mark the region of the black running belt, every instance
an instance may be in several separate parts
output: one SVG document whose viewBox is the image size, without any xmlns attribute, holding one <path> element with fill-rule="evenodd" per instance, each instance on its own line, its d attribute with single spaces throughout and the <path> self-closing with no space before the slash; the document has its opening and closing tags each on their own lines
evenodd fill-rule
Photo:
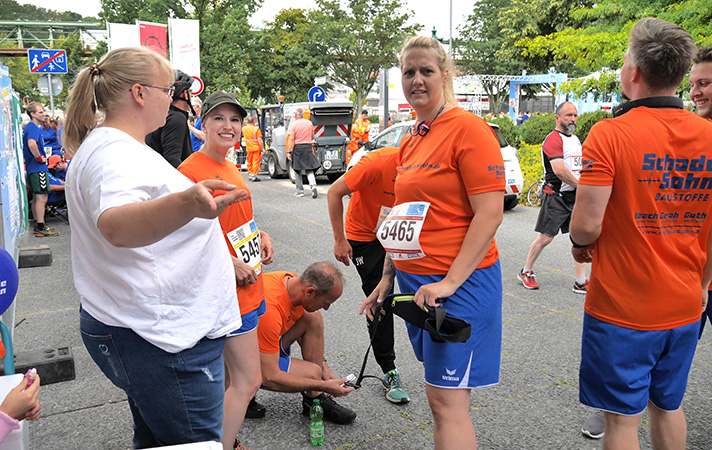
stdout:
<svg viewBox="0 0 712 450">
<path fill-rule="evenodd" d="M 355 382 L 346 383 L 354 388 L 360 388 L 362 380 L 369 377 L 379 379 L 386 387 L 386 381 L 380 377 L 371 375 L 364 375 L 369 353 L 371 349 L 382 314 L 382 310 L 389 311 L 415 326 L 424 329 L 429 332 L 431 339 L 435 342 L 460 343 L 465 342 L 469 339 L 471 332 L 471 325 L 464 320 L 448 314 L 444 305 L 433 309 L 425 305 L 422 309 L 413 300 L 415 293 L 402 293 L 388 295 L 383 301 L 376 306 L 374 313 L 374 322 L 370 338 L 369 346 L 365 354 L 359 375 Z M 438 299 L 438 303 L 445 303 L 448 299 Z"/>
</svg>

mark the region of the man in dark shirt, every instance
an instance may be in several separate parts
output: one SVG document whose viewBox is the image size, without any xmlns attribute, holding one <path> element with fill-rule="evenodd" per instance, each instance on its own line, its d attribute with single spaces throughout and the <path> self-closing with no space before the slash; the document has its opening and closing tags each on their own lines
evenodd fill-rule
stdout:
<svg viewBox="0 0 712 450">
<path fill-rule="evenodd" d="M 176 73 L 176 80 L 172 86 L 175 90 L 172 95 L 173 100 L 170 106 L 165 125 L 147 135 L 145 140 L 146 144 L 163 156 L 170 164 L 177 168 L 192 152 L 192 146 L 188 124 L 188 111 L 193 111 L 190 99 L 190 90 L 193 80 L 190 76 L 179 70 Z"/>
</svg>

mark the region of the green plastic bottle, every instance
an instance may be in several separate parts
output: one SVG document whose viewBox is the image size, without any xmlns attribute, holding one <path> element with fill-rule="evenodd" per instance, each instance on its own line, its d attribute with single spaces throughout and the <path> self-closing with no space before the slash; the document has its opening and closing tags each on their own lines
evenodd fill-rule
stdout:
<svg viewBox="0 0 712 450">
<path fill-rule="evenodd" d="M 313 445 L 318 446 L 322 446 L 324 439 L 324 433 L 323 410 L 318 399 L 314 399 L 310 411 L 310 417 L 311 421 L 310 426 L 310 438 Z"/>
</svg>

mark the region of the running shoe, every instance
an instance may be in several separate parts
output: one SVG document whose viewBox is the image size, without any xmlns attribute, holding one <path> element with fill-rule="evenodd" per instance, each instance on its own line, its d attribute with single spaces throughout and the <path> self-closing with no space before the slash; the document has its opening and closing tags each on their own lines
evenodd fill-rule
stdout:
<svg viewBox="0 0 712 450">
<path fill-rule="evenodd" d="M 304 193 L 302 192 L 295 192 L 293 195 L 296 197 L 304 197 Z"/>
<path fill-rule="evenodd" d="M 261 404 L 256 401 L 256 397 L 253 397 L 247 407 L 245 417 L 248 418 L 261 418 L 265 417 L 266 413 L 266 408 Z"/>
<path fill-rule="evenodd" d="M 581 294 L 586 294 L 589 281 L 588 278 L 584 283 L 580 284 L 579 283 L 575 281 L 572 289 L 574 293 Z"/>
<path fill-rule="evenodd" d="M 236 438 L 236 439 L 233 445 L 232 450 L 251 450 L 251 449 L 243 445 L 240 440 Z"/>
<path fill-rule="evenodd" d="M 312 198 L 316 198 L 318 197 L 318 193 L 316 185 L 311 187 L 312 193 Z"/>
<path fill-rule="evenodd" d="M 584 435 L 589 437 L 593 439 L 601 439 L 604 435 L 604 423 L 605 423 L 603 411 L 597 409 L 587 418 L 582 427 L 581 431 Z"/>
<path fill-rule="evenodd" d="M 394 369 L 384 374 L 384 382 L 386 385 L 386 393 L 385 395 L 387 400 L 393 403 L 400 404 L 404 404 L 409 402 L 409 397 L 405 390 L 400 387 L 400 382 L 398 370 Z"/>
<path fill-rule="evenodd" d="M 525 272 L 524 273 L 523 268 L 518 275 L 518 279 L 522 282 L 523 286 L 528 289 L 533 290 L 539 289 L 539 286 L 535 279 L 536 275 L 532 270 Z"/>
<path fill-rule="evenodd" d="M 317 398 L 319 399 L 324 413 L 323 418 L 337 424 L 349 424 L 354 421 L 357 416 L 355 412 L 338 404 L 333 398 L 333 397 L 325 393 L 321 393 Z M 302 404 L 303 408 L 302 412 L 304 416 L 309 416 L 310 410 L 313 402 L 313 398 L 311 398 L 302 393 L 303 400 Z"/>
<path fill-rule="evenodd" d="M 50 237 L 57 236 L 60 234 L 53 228 L 49 227 L 45 227 L 41 230 L 36 227 L 34 229 L 34 233 L 36 237 Z"/>
</svg>

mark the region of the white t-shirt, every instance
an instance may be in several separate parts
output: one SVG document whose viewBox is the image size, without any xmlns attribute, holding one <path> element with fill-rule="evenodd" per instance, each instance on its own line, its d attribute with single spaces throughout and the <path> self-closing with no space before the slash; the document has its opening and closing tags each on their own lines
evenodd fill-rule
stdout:
<svg viewBox="0 0 712 450">
<path fill-rule="evenodd" d="M 138 248 L 116 248 L 104 239 L 97 227 L 98 218 L 107 209 L 131 203 L 159 198 L 191 187 L 193 183 L 177 171 L 157 153 L 120 130 L 101 126 L 92 131 L 77 151 L 67 178 L 66 193 L 72 230 L 71 245 L 75 286 L 81 297 L 82 305 L 87 312 L 106 325 L 129 328 L 149 342 L 168 352 L 175 353 L 193 347 L 202 337 L 218 338 L 241 326 L 241 318 L 236 293 L 236 281 L 230 256 L 227 250 L 218 220 L 195 219 L 156 243 Z"/>
</svg>

